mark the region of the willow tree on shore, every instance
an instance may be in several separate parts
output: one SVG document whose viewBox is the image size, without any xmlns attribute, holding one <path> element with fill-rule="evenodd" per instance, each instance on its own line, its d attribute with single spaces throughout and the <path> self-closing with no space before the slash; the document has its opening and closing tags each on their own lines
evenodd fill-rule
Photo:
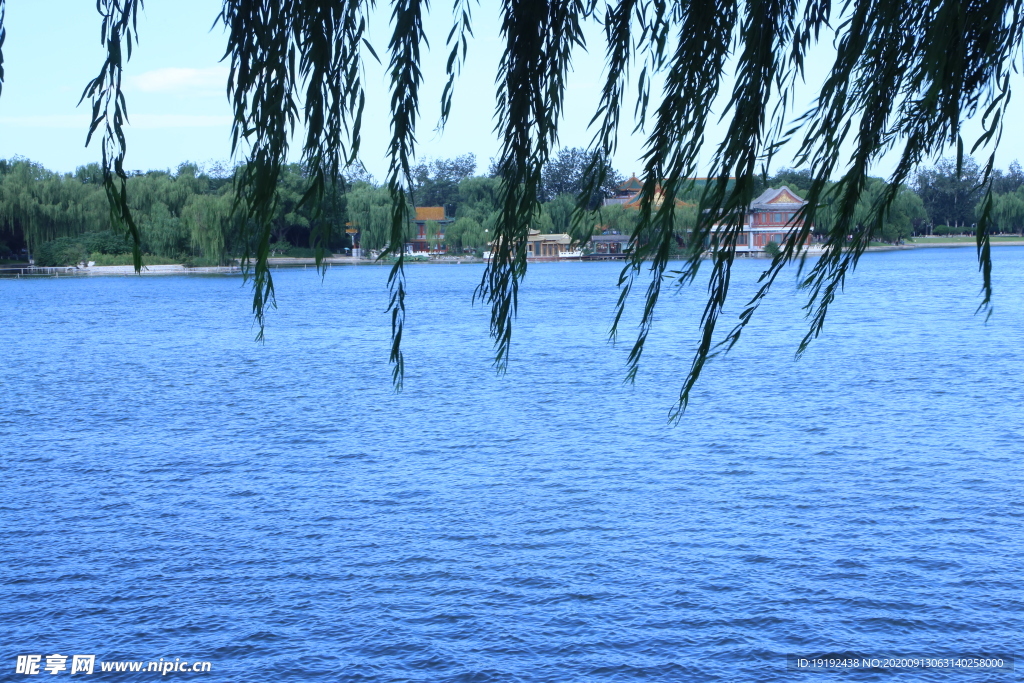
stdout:
<svg viewBox="0 0 1024 683">
<path fill-rule="evenodd" d="M 501 8 L 504 49 L 496 81 L 496 129 L 502 145 L 493 166 L 500 181 L 493 256 L 479 285 L 478 297 L 490 306 L 497 367 L 506 369 L 520 282 L 526 272 L 526 238 L 541 198 L 543 171 L 556 145 L 573 51 L 584 45 L 584 22 L 599 22 L 605 35 L 606 78 L 593 122 L 592 160 L 579 204 L 580 212 L 605 180 L 602 161 L 614 153 L 631 73 L 638 84 L 637 120 L 649 132 L 643 155 L 640 217 L 633 235 L 632 258 L 622 273 L 617 325 L 628 293 L 648 263 L 651 269 L 639 331 L 628 362 L 629 377 L 635 376 L 663 283 L 674 237 L 675 199 L 688 196 L 717 96 L 727 88 L 726 133 L 714 146 L 711 178 L 702 189 L 692 238 L 700 241 L 724 223 L 711 264 L 710 288 L 694 357 L 682 385 L 676 415 L 685 408 L 693 386 L 716 343 L 729 349 L 737 340 L 785 264 L 798 258 L 819 206 L 828 205 L 832 216 L 822 255 L 803 275 L 811 321 L 799 352 L 821 331 L 830 304 L 917 165 L 952 145 L 963 158 L 962 123 L 979 114 L 986 125 L 977 145 L 998 145 L 1009 97 L 1012 66 L 1020 55 L 1022 0 L 857 0 L 834 6 L 830 0 L 622 0 L 605 4 L 590 0 L 504 0 Z M 220 21 L 228 28 L 229 92 L 234 109 L 233 145 L 247 147 L 247 161 L 235 176 L 235 209 L 245 230 L 257 322 L 274 296 L 268 260 L 278 184 L 294 127 L 302 128 L 302 163 L 312 181 L 303 201 L 318 208 L 360 151 L 360 122 L 364 105 L 363 60 L 379 58 L 365 38 L 373 4 L 367 0 L 224 0 Z M 392 0 L 390 40 L 384 57 L 389 66 L 392 116 L 387 185 L 391 203 L 387 253 L 397 258 L 390 276 L 394 379 L 401 385 L 405 290 L 403 254 L 419 116 L 425 1 Z M 796 165 L 810 169 L 811 181 L 797 239 L 788 240 L 762 277 L 762 286 L 721 341 L 715 334 L 728 292 L 735 243 L 759 173 L 788 139 L 797 143 Z M 103 178 L 112 221 L 141 243 L 126 186 L 122 68 L 137 41 L 136 19 L 143 0 L 97 0 L 107 58 L 82 97 L 92 104 L 91 134 L 100 136 Z M 441 95 L 443 125 L 450 112 L 458 74 L 467 57 L 473 25 L 471 0 L 453 0 L 454 22 L 449 37 L 448 81 Z M 810 110 L 793 115 L 794 96 L 810 50 L 821 41 L 835 45 L 835 58 Z M 983 192 L 976 233 L 985 308 L 992 297 L 988 229 L 992 206 L 992 155 L 979 174 Z M 861 200 L 872 164 L 889 151 L 899 154 L 896 168 L 864 218 Z M 694 282 L 702 261 L 695 253 L 675 276 L 679 284 Z M 663 77 L 662 93 L 652 92 L 655 77 Z"/>
<path fill-rule="evenodd" d="M 91 232 L 100 232 L 110 229 L 107 204 L 101 185 L 87 183 L 46 169 L 39 164 L 25 160 L 4 161 L 0 174 L 0 233 L 16 227 L 31 250 L 49 240 Z"/>
</svg>

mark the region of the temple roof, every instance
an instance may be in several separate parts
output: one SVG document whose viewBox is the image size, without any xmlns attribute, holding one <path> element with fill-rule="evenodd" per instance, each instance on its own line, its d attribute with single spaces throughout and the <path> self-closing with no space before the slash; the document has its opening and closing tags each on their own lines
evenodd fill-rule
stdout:
<svg viewBox="0 0 1024 683">
<path fill-rule="evenodd" d="M 642 188 L 643 182 L 634 175 L 627 180 L 620 184 L 616 189 L 620 192 L 639 192 Z"/>
<path fill-rule="evenodd" d="M 659 209 L 662 205 L 664 201 L 664 192 L 660 184 L 656 185 L 654 196 L 652 202 L 652 208 Z M 622 204 L 625 208 L 639 209 L 641 205 L 640 195 L 638 194 Z M 676 197 L 675 204 L 678 207 L 682 207 L 689 206 L 689 204 Z"/>
<path fill-rule="evenodd" d="M 779 189 L 769 188 L 758 197 L 751 203 L 751 209 L 798 209 L 807 203 L 803 199 L 796 195 L 787 188 L 785 187 Z"/>
<path fill-rule="evenodd" d="M 551 243 L 551 242 L 568 245 L 572 242 L 571 236 L 565 233 L 552 233 L 550 234 L 531 234 L 528 241 L 534 242 L 538 241 Z"/>
<path fill-rule="evenodd" d="M 444 207 L 415 207 L 415 221 L 445 221 L 445 211 Z"/>
</svg>

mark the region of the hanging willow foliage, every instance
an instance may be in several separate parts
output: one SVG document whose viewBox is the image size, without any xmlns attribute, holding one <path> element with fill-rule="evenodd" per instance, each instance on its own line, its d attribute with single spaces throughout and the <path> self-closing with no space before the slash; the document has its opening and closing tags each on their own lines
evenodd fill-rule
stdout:
<svg viewBox="0 0 1024 683">
<path fill-rule="evenodd" d="M 668 270 L 677 197 L 690 192 L 704 138 L 713 103 L 726 86 L 726 69 L 733 69 L 726 111 L 727 133 L 714 150 L 711 178 L 701 196 L 693 241 L 714 240 L 709 289 L 697 350 L 683 383 L 675 413 L 680 415 L 708 358 L 733 346 L 785 265 L 799 261 L 811 325 L 797 353 L 822 331 L 827 309 L 916 165 L 952 144 L 963 159 L 962 121 L 980 114 L 985 132 L 973 147 L 998 145 L 1010 92 L 1010 74 L 1021 52 L 1021 0 L 850 0 L 834 7 L 829 0 L 623 0 L 600 7 L 596 0 L 503 0 L 501 30 L 505 45 L 497 77 L 496 133 L 500 136 L 500 216 L 494 227 L 493 255 L 475 296 L 490 306 L 498 369 L 507 368 L 519 284 L 526 271 L 526 237 L 537 210 L 541 171 L 555 145 L 573 49 L 584 46 L 583 22 L 599 22 L 606 38 L 607 77 L 594 118 L 593 161 L 579 209 L 605 179 L 602 161 L 614 152 L 631 71 L 637 71 L 636 127 L 649 131 L 644 151 L 640 220 L 632 239 L 632 257 L 620 276 L 621 295 L 612 332 L 618 327 L 628 295 L 646 265 L 651 270 L 639 332 L 628 361 L 628 377 L 635 377 L 663 282 L 693 283 L 703 260 L 695 253 L 675 273 Z M 304 200 L 318 206 L 345 166 L 357 160 L 364 95 L 361 78 L 364 53 L 380 61 L 364 34 L 374 3 L 369 0 L 225 0 L 220 19 L 228 29 L 229 95 L 234 105 L 233 149 L 246 151 L 247 161 L 236 177 L 236 205 L 256 247 L 246 258 L 254 284 L 254 313 L 262 331 L 266 306 L 274 304 L 272 276 L 267 264 L 275 191 L 293 128 L 305 127 L 302 160 L 313 182 Z M 392 0 L 389 58 L 392 126 L 388 186 L 392 201 L 390 241 L 385 252 L 397 258 L 390 276 L 394 377 L 398 387 L 404 374 L 401 347 L 405 311 L 404 232 L 409 216 L 408 190 L 418 122 L 425 0 Z M 762 276 L 762 286 L 721 341 L 715 334 L 728 293 L 736 242 L 759 174 L 765 172 L 777 148 L 793 140 L 798 146 L 796 164 L 810 169 L 814 180 L 788 240 Z M 90 136 L 101 128 L 104 180 L 113 220 L 140 243 L 125 194 L 123 125 L 127 118 L 121 89 L 122 47 L 130 58 L 140 0 L 97 0 L 107 61 L 85 92 L 94 107 Z M 794 92 L 810 49 L 823 39 L 834 41 L 836 59 L 811 109 L 792 119 Z M 453 0 L 454 22 L 448 41 L 447 83 L 442 94 L 442 126 L 449 114 L 457 75 L 466 58 L 472 28 L 471 1 Z M 873 162 L 895 150 L 901 159 L 864 223 L 853 220 Z M 983 282 L 981 309 L 989 307 L 992 289 L 988 232 L 992 203 L 990 155 L 983 176 L 986 193 L 977 230 L 977 250 Z M 834 216 L 820 257 L 804 272 L 804 242 L 820 210 Z M 330 234 L 317 235 L 319 263 Z M 664 83 L 660 98 L 651 89 L 659 77 Z M 0 0 L 0 48 L 2 44 L 4 0 Z"/>
<path fill-rule="evenodd" d="M 130 235 L 133 246 L 133 258 L 135 269 L 140 272 L 142 265 L 141 236 L 129 206 L 127 194 L 127 176 L 123 164 L 127 147 L 123 129 L 128 117 L 126 103 L 122 91 L 123 63 L 130 59 L 137 34 L 137 17 L 142 5 L 141 0 L 97 0 L 96 7 L 102 18 L 101 29 L 101 43 L 106 50 L 106 58 L 99 73 L 86 87 L 79 102 L 88 98 L 92 106 L 91 121 L 86 141 L 86 146 L 97 131 L 102 129 L 101 152 L 102 156 L 103 186 L 108 199 L 111 223 L 120 227 Z"/>
<path fill-rule="evenodd" d="M 6 36 L 6 30 L 4 24 L 6 6 L 5 4 L 5 0 L 0 0 L 0 94 L 2 94 L 4 79 L 3 54 L 3 46 Z"/>
</svg>

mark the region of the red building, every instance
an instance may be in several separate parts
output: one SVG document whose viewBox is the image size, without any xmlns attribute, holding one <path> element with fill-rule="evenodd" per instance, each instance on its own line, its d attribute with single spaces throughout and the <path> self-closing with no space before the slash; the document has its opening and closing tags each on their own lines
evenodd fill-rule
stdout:
<svg viewBox="0 0 1024 683">
<path fill-rule="evenodd" d="M 763 252 L 768 242 L 773 242 L 781 246 L 788 237 L 790 232 L 798 229 L 803 226 L 803 221 L 798 218 L 799 211 L 808 203 L 787 188 L 783 187 L 779 189 L 769 188 L 752 202 L 744 219 L 744 223 L 737 239 L 736 249 L 737 253 L 746 253 Z M 805 246 L 811 243 L 810 232 L 805 240 Z"/>
<path fill-rule="evenodd" d="M 406 245 L 406 251 L 416 253 L 445 253 L 446 247 L 444 243 L 445 228 L 454 221 L 446 216 L 444 207 L 416 207 L 414 221 L 415 231 L 414 235 Z M 427 223 L 434 223 L 438 226 L 436 233 L 432 234 Z"/>
</svg>

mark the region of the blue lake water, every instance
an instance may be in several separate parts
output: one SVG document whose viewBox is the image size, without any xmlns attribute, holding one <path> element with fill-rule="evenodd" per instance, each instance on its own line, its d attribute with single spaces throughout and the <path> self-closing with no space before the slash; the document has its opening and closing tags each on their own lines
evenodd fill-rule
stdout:
<svg viewBox="0 0 1024 683">
<path fill-rule="evenodd" d="M 731 355 L 711 362 L 680 425 L 666 421 L 692 356 L 704 292 L 700 286 L 664 296 L 636 386 L 622 385 L 630 331 L 615 346 L 607 342 L 619 265 L 605 263 L 533 265 L 524 284 L 508 376 L 493 373 L 486 308 L 469 306 L 482 266 L 410 266 L 405 391 L 395 395 L 390 384 L 385 267 L 333 267 L 323 281 L 312 271 L 276 271 L 279 308 L 270 315 L 265 345 L 253 343 L 249 289 L 236 277 L 130 277 L 0 280 L 0 559 L 0 680 L 32 680 L 14 674 L 17 654 L 95 654 L 98 661 L 180 659 L 212 661 L 211 673 L 168 676 L 207 681 L 737 681 L 832 680 L 829 675 L 787 671 L 787 654 L 849 653 L 940 657 L 1020 652 L 1024 620 L 1024 387 L 1024 248 L 994 248 L 996 296 L 993 316 L 975 315 L 980 284 L 972 248 L 867 254 L 835 305 L 823 335 L 799 361 L 792 357 L 806 326 L 789 272 Z M 1018 680 L 1019 672 L 857 672 L 855 680 Z M 751 293 L 764 261 L 737 263 L 734 302 Z M 97 680 L 155 680 L 156 674 L 98 673 Z"/>
</svg>

